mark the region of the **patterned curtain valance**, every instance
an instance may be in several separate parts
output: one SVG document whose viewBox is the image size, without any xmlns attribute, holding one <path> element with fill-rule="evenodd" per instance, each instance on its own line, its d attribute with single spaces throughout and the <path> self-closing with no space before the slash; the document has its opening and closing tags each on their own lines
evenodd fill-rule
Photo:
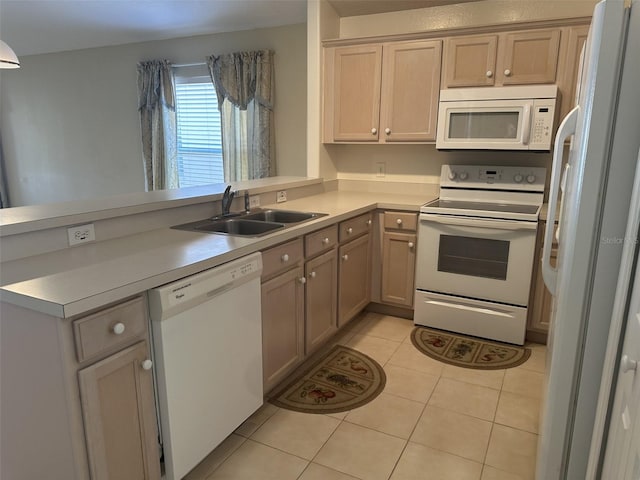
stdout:
<svg viewBox="0 0 640 480">
<path fill-rule="evenodd" d="M 175 109 L 175 97 L 171 65 L 168 60 L 151 60 L 153 61 L 139 62 L 137 66 L 138 76 L 138 110 L 146 109 L 149 110 L 156 108 L 161 101 L 166 108 Z"/>
<path fill-rule="evenodd" d="M 260 106 L 273 110 L 273 51 L 267 50 L 241 52 L 207 57 L 207 64 L 216 89 L 220 110 L 225 99 L 241 110 L 246 110 L 250 102 L 254 99 Z"/>
</svg>

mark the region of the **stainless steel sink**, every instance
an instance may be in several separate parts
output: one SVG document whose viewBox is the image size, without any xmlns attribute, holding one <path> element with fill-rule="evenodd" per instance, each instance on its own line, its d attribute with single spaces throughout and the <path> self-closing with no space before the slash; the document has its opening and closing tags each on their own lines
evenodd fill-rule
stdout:
<svg viewBox="0 0 640 480">
<path fill-rule="evenodd" d="M 302 222 L 325 215 L 317 213 L 292 211 L 286 210 L 264 210 L 254 213 L 250 213 L 243 216 L 242 218 L 261 221 L 289 224 Z"/>
<path fill-rule="evenodd" d="M 235 214 L 231 217 L 209 219 L 178 225 L 170 228 L 190 231 L 252 237 L 262 236 L 287 227 L 323 216 L 328 215 L 323 213 L 288 211 L 290 210 L 261 210 L 256 212 L 244 214 Z"/>
</svg>

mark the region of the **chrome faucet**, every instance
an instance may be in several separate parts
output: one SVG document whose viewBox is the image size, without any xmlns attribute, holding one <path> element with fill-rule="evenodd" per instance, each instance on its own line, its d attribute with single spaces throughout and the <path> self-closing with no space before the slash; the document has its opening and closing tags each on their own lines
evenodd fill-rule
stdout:
<svg viewBox="0 0 640 480">
<path fill-rule="evenodd" d="M 222 215 L 224 216 L 229 215 L 231 206 L 234 196 L 236 192 L 231 190 L 231 185 L 228 185 L 225 190 L 223 195 L 222 202 Z"/>
</svg>

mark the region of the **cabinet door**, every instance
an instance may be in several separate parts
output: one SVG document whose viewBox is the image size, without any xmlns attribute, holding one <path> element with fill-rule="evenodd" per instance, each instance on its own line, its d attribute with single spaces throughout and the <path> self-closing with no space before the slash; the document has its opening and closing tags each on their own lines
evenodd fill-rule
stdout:
<svg viewBox="0 0 640 480">
<path fill-rule="evenodd" d="M 542 269 L 539 264 L 536 271 L 532 304 L 530 306 L 531 311 L 529 315 L 528 325 L 528 329 L 537 331 L 543 333 L 547 333 L 549 329 L 551 312 L 553 297 L 547 289 L 542 276 Z M 557 248 L 553 248 L 550 257 L 550 263 L 554 268 L 556 264 L 557 254 Z M 539 253 L 538 262 L 542 255 L 542 251 L 540 248 Z"/>
<path fill-rule="evenodd" d="M 341 246 L 339 250 L 339 283 L 338 306 L 338 326 L 342 327 L 365 307 L 370 302 L 370 235 L 366 234 Z"/>
<path fill-rule="evenodd" d="M 305 268 L 306 280 L 306 297 L 305 308 L 306 312 L 305 345 L 306 355 L 318 348 L 323 342 L 327 338 L 337 330 L 337 248 L 326 253 L 307 262 Z"/>
<path fill-rule="evenodd" d="M 156 480 L 160 478 L 160 466 L 157 429 L 152 377 L 152 371 L 143 369 L 143 362 L 149 358 L 147 342 L 142 341 L 93 365 L 78 372 L 87 446 L 92 480 L 143 479 Z"/>
<path fill-rule="evenodd" d="M 560 29 L 547 30 L 506 33 L 502 39 L 504 48 L 499 57 L 498 69 L 504 85 L 555 83 L 556 77 L 560 37 Z"/>
<path fill-rule="evenodd" d="M 304 358 L 304 285 L 300 279 L 304 279 L 302 267 L 297 267 L 278 276 L 262 284 L 261 291 L 263 335 L 263 357 L 264 389 L 266 393 Z"/>
<path fill-rule="evenodd" d="M 331 115 L 333 121 L 331 138 L 336 141 L 378 142 L 378 136 L 381 76 L 382 60 L 382 45 L 364 45 L 353 47 L 336 47 L 333 51 L 333 71 L 329 73 L 333 81 L 332 98 L 330 104 L 325 106 L 325 115 Z"/>
<path fill-rule="evenodd" d="M 445 45 L 445 59 L 443 77 L 443 83 L 445 87 L 494 86 L 495 76 L 496 56 L 498 39 L 498 35 L 484 35 L 447 38 Z"/>
<path fill-rule="evenodd" d="M 382 79 L 380 134 L 385 142 L 426 141 L 435 140 L 440 84 L 441 41 L 422 41 L 390 43 L 384 46 L 383 74 Z"/>
<path fill-rule="evenodd" d="M 563 119 L 576 104 L 575 98 L 580 64 L 580 57 L 583 46 L 586 41 L 589 29 L 589 25 L 583 25 L 567 28 L 567 34 L 568 38 L 567 43 L 567 50 L 564 67 L 564 74 L 559 85 L 562 95 L 562 104 L 559 118 Z"/>
<path fill-rule="evenodd" d="M 410 307 L 413 305 L 414 289 L 415 257 L 415 253 L 416 235 L 412 234 L 391 232 L 384 232 L 383 237 L 382 289 L 381 294 L 381 299 L 383 302 L 396 304 Z"/>
</svg>

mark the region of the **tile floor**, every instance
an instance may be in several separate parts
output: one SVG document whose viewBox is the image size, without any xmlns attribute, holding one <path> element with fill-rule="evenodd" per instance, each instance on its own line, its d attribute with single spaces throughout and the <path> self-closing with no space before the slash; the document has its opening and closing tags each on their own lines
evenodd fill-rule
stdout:
<svg viewBox="0 0 640 480">
<path fill-rule="evenodd" d="M 385 389 L 376 399 L 364 406 L 344 413 L 324 415 L 303 414 L 282 409 L 267 403 L 243 424 L 187 476 L 187 480 L 350 480 L 409 480 L 413 479 L 456 480 L 507 480 L 530 479 L 534 477 L 540 399 L 545 361 L 545 346 L 530 343 L 532 355 L 523 366 L 505 370 L 471 370 L 443 364 L 423 355 L 414 348 L 409 337 L 414 324 L 409 320 L 372 313 L 367 313 L 352 322 L 333 342 L 347 345 L 366 353 L 383 365 L 387 378 Z"/>
</svg>

